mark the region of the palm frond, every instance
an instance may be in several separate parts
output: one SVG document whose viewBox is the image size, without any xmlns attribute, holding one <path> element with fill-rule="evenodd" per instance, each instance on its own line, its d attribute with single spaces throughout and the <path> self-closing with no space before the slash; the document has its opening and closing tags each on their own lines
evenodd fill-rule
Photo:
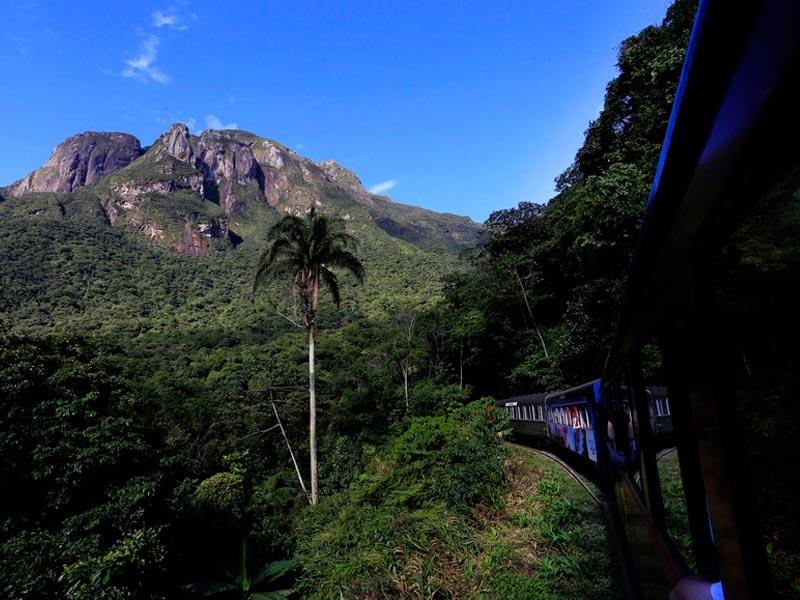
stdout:
<svg viewBox="0 0 800 600">
<path fill-rule="evenodd" d="M 312 313 L 316 308 L 316 291 L 321 282 L 328 288 L 336 304 L 340 305 L 340 293 L 338 276 L 327 267 L 336 267 L 350 271 L 360 283 L 364 277 L 364 268 L 361 262 L 349 249 L 357 247 L 357 240 L 345 231 L 345 223 L 341 219 L 317 212 L 313 206 L 303 218 L 292 215 L 285 215 L 268 230 L 267 239 L 271 242 L 260 258 L 254 281 L 254 290 L 265 283 L 269 279 L 290 273 L 294 274 L 293 289 L 305 304 L 310 304 Z"/>
<path fill-rule="evenodd" d="M 347 250 L 342 248 L 334 248 L 325 258 L 325 263 L 329 266 L 342 268 L 352 273 L 359 282 L 363 282 L 365 271 L 362 263 L 354 254 Z"/>
<path fill-rule="evenodd" d="M 262 255 L 260 259 L 260 264 L 269 264 L 273 262 L 281 252 L 291 249 L 294 245 L 292 241 L 285 238 L 277 238 Z"/>
<path fill-rule="evenodd" d="M 358 239 L 342 230 L 331 234 L 329 238 L 332 245 L 356 249 L 359 245 Z"/>
<path fill-rule="evenodd" d="M 303 220 L 294 215 L 288 214 L 279 219 L 275 224 L 271 226 L 267 233 L 267 240 L 275 240 L 282 236 L 291 237 L 294 232 L 303 229 Z"/>
<path fill-rule="evenodd" d="M 338 280 L 337 276 L 330 270 L 323 266 L 320 271 L 321 277 L 325 285 L 330 292 L 336 306 L 340 306 L 341 301 Z"/>
<path fill-rule="evenodd" d="M 302 269 L 302 262 L 294 252 L 288 252 L 279 257 L 268 256 L 268 260 L 262 260 L 258 265 L 253 285 L 253 291 L 266 284 L 268 280 L 288 273 L 292 273 Z"/>
</svg>

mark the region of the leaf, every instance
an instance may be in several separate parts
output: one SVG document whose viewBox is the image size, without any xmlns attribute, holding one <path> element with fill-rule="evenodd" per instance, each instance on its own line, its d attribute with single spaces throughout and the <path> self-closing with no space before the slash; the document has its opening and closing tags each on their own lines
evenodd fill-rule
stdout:
<svg viewBox="0 0 800 600">
<path fill-rule="evenodd" d="M 240 587 L 233 583 L 220 580 L 207 580 L 205 581 L 193 582 L 180 587 L 182 589 L 199 594 L 204 597 L 212 597 L 220 594 L 232 592 L 240 590 Z"/>
<path fill-rule="evenodd" d="M 276 580 L 290 571 L 296 566 L 296 562 L 293 560 L 284 560 L 267 563 L 263 566 L 252 583 L 257 584 Z"/>
<path fill-rule="evenodd" d="M 280 592 L 258 592 L 260 593 L 255 593 L 250 596 L 248 600 L 286 600 L 287 596 Z M 288 593 L 289 590 L 284 590 Z"/>
</svg>

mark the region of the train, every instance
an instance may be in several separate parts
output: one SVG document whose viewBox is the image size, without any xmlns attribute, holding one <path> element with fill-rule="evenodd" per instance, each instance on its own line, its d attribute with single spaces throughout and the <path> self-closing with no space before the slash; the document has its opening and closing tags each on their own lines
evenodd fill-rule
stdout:
<svg viewBox="0 0 800 600">
<path fill-rule="evenodd" d="M 622 389 L 620 410 L 615 410 L 615 404 L 604 398 L 601 381 L 597 379 L 562 391 L 515 396 L 496 401 L 496 406 L 508 412 L 512 438 L 517 441 L 556 447 L 580 459 L 597 464 L 601 462 L 606 451 L 609 459 L 621 465 L 627 462 L 636 462 L 629 456 L 636 451 L 636 438 L 633 434 L 633 420 L 627 391 Z M 667 388 L 663 386 L 644 386 L 651 429 L 659 447 L 666 447 L 673 443 L 672 415 Z M 614 433 L 620 430 L 627 432 L 625 443 Z"/>
</svg>

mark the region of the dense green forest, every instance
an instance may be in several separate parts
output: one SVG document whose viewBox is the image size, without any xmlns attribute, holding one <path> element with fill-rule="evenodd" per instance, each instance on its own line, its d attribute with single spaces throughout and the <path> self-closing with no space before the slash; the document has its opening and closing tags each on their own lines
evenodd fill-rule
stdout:
<svg viewBox="0 0 800 600">
<path fill-rule="evenodd" d="M 490 399 L 574 385 L 598 376 L 613 332 L 631 254 L 667 125 L 696 8 L 695 0 L 675 0 L 661 25 L 649 27 L 619 45 L 617 77 L 608 84 L 603 110 L 589 125 L 573 164 L 557 179 L 557 195 L 544 204 L 528 203 L 493 213 L 484 226 L 485 242 L 456 253 L 419 232 L 393 236 L 412 227 L 388 204 L 377 207 L 379 228 L 364 220 L 353 226 L 366 272 L 365 286 L 343 276 L 341 309 L 322 295 L 317 340 L 321 504 L 309 508 L 272 409 L 278 413 L 304 478 L 308 476 L 307 334 L 295 325 L 288 279 L 253 294 L 253 279 L 272 214 L 241 224 L 247 239 L 236 247 L 218 240 L 203 257 L 184 257 L 129 228 L 105 226 L 84 191 L 64 196 L 33 194 L 0 202 L 0 317 L 5 332 L 0 351 L 0 589 L 8 598 L 268 598 L 290 589 L 292 597 L 465 597 L 532 598 L 608 597 L 619 591 L 614 568 L 597 553 L 606 545 L 602 524 L 575 492 L 548 478 L 548 466 L 509 451 L 501 442 L 504 418 L 489 406 Z M 795 297 L 796 253 L 782 254 L 778 246 L 797 247 L 797 174 L 790 172 L 773 191 L 782 201 L 760 209 L 725 254 L 726 285 L 745 293 L 773 273 L 788 273 L 775 297 Z M 791 340 L 765 348 L 764 332 L 776 330 L 789 305 L 762 307 L 762 320 L 737 330 L 747 347 L 752 379 L 777 381 L 768 365 Z M 796 572 L 795 527 L 774 517 L 766 524 L 787 590 Z M 792 464 L 794 428 L 782 429 L 767 415 L 748 431 L 755 452 L 767 453 L 761 434 L 782 442 L 787 464 Z M 784 409 L 778 391 L 763 406 L 744 398 L 753 415 Z M 766 491 L 761 500 L 777 514 L 788 513 L 784 494 Z M 732 322 L 743 323 L 746 304 L 730 306 Z M 784 467 L 779 473 L 789 490 L 797 476 Z M 593 571 L 597 588 L 577 587 Z M 764 236 L 775 222 L 785 223 L 778 236 Z"/>
</svg>

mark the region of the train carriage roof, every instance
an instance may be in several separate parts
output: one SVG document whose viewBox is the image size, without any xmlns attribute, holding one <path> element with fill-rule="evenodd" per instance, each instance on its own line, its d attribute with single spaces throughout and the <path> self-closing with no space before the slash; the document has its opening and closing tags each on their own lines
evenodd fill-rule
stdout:
<svg viewBox="0 0 800 600">
<path fill-rule="evenodd" d="M 566 390 L 553 392 L 548 394 L 546 399 L 548 404 L 565 402 L 564 403 L 584 401 L 597 401 L 599 398 L 599 380 L 595 380 L 574 387 Z"/>
<path fill-rule="evenodd" d="M 495 404 L 500 407 L 504 407 L 510 404 L 513 405 L 525 405 L 544 404 L 546 398 L 548 394 L 546 393 L 539 393 L 537 394 L 533 394 L 510 397 L 505 399 L 497 400 Z"/>
</svg>

